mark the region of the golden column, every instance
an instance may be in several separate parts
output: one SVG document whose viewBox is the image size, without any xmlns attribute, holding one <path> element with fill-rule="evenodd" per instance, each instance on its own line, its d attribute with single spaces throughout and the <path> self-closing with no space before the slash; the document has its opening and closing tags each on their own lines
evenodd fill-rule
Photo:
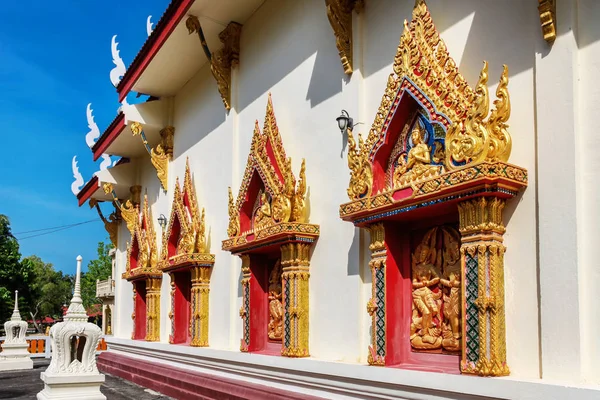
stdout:
<svg viewBox="0 0 600 400">
<path fill-rule="evenodd" d="M 209 321 L 208 317 L 209 313 L 210 274 L 211 272 L 211 266 L 194 266 L 191 271 L 192 286 L 191 290 L 192 316 L 190 323 L 191 333 L 191 346 L 204 347 L 208 347 Z"/>
<path fill-rule="evenodd" d="M 509 374 L 506 355 L 504 283 L 504 253 L 503 236 L 505 229 L 502 219 L 502 213 L 505 203 L 504 199 L 493 197 L 481 197 L 459 203 L 459 225 L 462 238 L 461 252 L 462 276 L 462 318 L 463 336 L 461 370 L 464 373 L 477 374 L 483 376 L 501 376 Z"/>
<path fill-rule="evenodd" d="M 385 266 L 386 260 L 385 235 L 385 231 L 383 223 L 377 223 L 370 226 L 368 229 L 370 233 L 370 242 L 371 260 L 369 263 L 372 275 L 372 296 L 367 305 L 367 311 L 370 315 L 372 319 L 371 345 L 369 350 L 368 361 L 369 365 L 374 365 L 381 366 L 385 365 L 386 344 L 385 321 Z"/>
<path fill-rule="evenodd" d="M 135 283 L 132 282 L 133 290 L 133 311 L 131 315 L 133 326 L 131 337 L 132 341 L 133 340 L 135 339 L 136 329 L 136 325 L 135 321 L 136 317 L 135 311 L 136 307 L 136 300 L 137 296 L 136 287 Z"/>
<path fill-rule="evenodd" d="M 175 275 L 171 272 L 169 272 L 170 282 L 170 309 L 168 315 L 170 321 L 171 327 L 169 339 L 169 343 L 173 343 L 175 329 L 174 316 L 174 311 L 175 293 L 176 289 L 175 284 Z"/>
<path fill-rule="evenodd" d="M 162 280 L 162 278 L 156 277 L 148 277 L 146 280 L 146 298 L 147 320 L 147 324 L 146 341 L 160 341 L 160 291 Z"/>
<path fill-rule="evenodd" d="M 284 331 L 282 355 L 290 357 L 309 357 L 309 268 L 310 264 L 309 259 L 311 243 L 296 242 L 281 245 L 281 257 L 284 309 Z"/>
<path fill-rule="evenodd" d="M 242 286 L 242 305 L 239 314 L 243 321 L 243 337 L 240 346 L 240 351 L 247 352 L 250 341 L 250 279 L 251 275 L 250 268 L 250 255 L 241 255 L 242 265 L 242 278 L 241 282 Z"/>
</svg>

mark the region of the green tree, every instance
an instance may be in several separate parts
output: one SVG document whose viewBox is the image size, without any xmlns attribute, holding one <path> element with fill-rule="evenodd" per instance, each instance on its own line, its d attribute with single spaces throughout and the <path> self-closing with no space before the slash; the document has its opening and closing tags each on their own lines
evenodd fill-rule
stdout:
<svg viewBox="0 0 600 400">
<path fill-rule="evenodd" d="M 9 218 L 6 215 L 0 214 L 0 320 L 3 321 L 12 313 L 14 290 L 19 290 L 20 294 L 19 297 L 28 297 L 29 290 L 29 286 L 32 276 L 31 270 L 28 265 L 23 265 L 20 261 L 21 256 L 17 239 L 12 235 Z M 20 302 L 20 308 L 27 310 L 27 302 Z"/>
<path fill-rule="evenodd" d="M 42 329 L 34 322 L 47 316 L 58 320 L 62 315 L 62 306 L 68 303 L 72 295 L 73 281 L 73 277 L 60 271 L 56 271 L 51 263 L 45 263 L 39 256 L 32 255 L 23 259 L 22 264 L 27 265 L 34 277 L 30 286 L 31 302 L 31 309 L 30 314 L 38 331 Z"/>
<path fill-rule="evenodd" d="M 88 268 L 87 272 L 83 273 L 81 279 L 81 293 L 84 307 L 87 309 L 97 304 L 101 304 L 101 302 L 96 296 L 96 280 L 106 280 L 111 276 L 112 270 L 112 261 L 109 252 L 113 247 L 111 243 L 107 244 L 99 241 L 97 249 L 97 259 L 91 260 L 88 264 Z"/>
</svg>

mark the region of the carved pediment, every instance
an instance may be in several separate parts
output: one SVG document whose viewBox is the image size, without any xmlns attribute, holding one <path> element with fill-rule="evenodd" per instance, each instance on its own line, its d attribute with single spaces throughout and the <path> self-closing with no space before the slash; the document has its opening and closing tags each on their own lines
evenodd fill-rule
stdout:
<svg viewBox="0 0 600 400">
<path fill-rule="evenodd" d="M 148 204 L 147 194 L 145 195 L 141 212 L 136 206 L 138 218 L 134 219 L 134 231 L 130 243 L 127 244 L 127 258 L 126 271 L 122 276 L 126 279 L 135 279 L 140 277 L 160 275 L 158 268 L 158 253 L 156 235 L 154 229 L 152 217 Z"/>
<path fill-rule="evenodd" d="M 275 117 L 271 96 L 269 94 L 263 130 L 261 133 L 258 120 L 255 125 L 250 151 L 242 183 L 235 201 L 230 187 L 229 194 L 229 221 L 228 234 L 230 238 L 251 235 L 255 238 L 269 236 L 266 232 L 279 232 L 280 229 L 272 227 L 285 223 L 296 223 L 290 228 L 293 232 L 301 230 L 301 224 L 309 227 L 305 197 L 307 188 L 305 174 L 305 163 L 303 159 L 297 182 L 292 170 L 291 161 L 286 155 Z M 310 231 L 318 234 L 318 226 L 309 225 L 315 228 Z M 227 242 L 222 246 L 229 248 L 231 243 Z"/>
<path fill-rule="evenodd" d="M 214 255 L 208 254 L 206 246 L 205 223 L 205 213 L 203 208 L 200 212 L 189 166 L 189 160 L 186 160 L 186 166 L 183 186 L 180 186 L 179 179 L 177 179 L 174 190 L 174 195 L 168 227 L 162 239 L 161 263 L 160 268 L 164 270 L 170 270 L 185 265 L 214 263 Z"/>
<path fill-rule="evenodd" d="M 457 182 L 455 172 L 485 164 L 488 171 L 499 172 L 498 177 L 517 181 L 522 188 L 527 182 L 526 170 L 506 164 L 511 152 L 512 143 L 507 123 L 510 113 L 510 103 L 508 89 L 508 67 L 504 67 L 496 93 L 496 98 L 490 111 L 490 98 L 487 86 L 489 65 L 485 62 L 475 89 L 471 88 L 458 70 L 434 24 L 427 6 L 423 0 L 417 0 L 410 23 L 406 22 L 383 97 L 366 141 L 359 134 L 357 142 L 349 129 L 348 163 L 351 177 L 347 195 L 354 202 L 361 201 L 351 207 L 342 206 L 341 214 L 355 213 L 425 193 L 429 194 L 452 185 L 469 181 L 482 174 L 464 173 Z M 495 168 L 497 164 L 505 164 L 506 168 Z M 512 171 L 506 177 L 507 168 Z M 456 180 L 449 184 L 450 177 Z"/>
</svg>

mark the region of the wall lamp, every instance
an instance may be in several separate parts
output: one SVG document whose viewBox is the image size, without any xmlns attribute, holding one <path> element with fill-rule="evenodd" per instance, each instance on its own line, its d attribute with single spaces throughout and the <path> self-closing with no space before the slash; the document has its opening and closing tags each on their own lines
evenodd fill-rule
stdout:
<svg viewBox="0 0 600 400">
<path fill-rule="evenodd" d="M 159 219 L 158 217 L 158 222 L 162 229 L 164 230 L 166 228 L 167 224 L 167 218 L 163 215 L 165 214 L 160 214 Z"/>
<path fill-rule="evenodd" d="M 354 120 L 350 116 L 346 110 L 342 110 L 340 116 L 336 118 L 337 123 L 342 135 L 349 129 L 351 130 L 356 126 L 363 123 L 359 122 L 355 124 L 354 125 Z"/>
</svg>

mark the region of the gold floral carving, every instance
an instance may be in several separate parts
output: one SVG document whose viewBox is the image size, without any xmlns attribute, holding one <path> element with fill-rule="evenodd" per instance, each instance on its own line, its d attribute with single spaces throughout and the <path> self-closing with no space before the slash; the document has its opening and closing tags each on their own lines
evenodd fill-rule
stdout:
<svg viewBox="0 0 600 400">
<path fill-rule="evenodd" d="M 359 132 L 358 135 L 358 147 L 354 138 L 352 130 L 349 127 L 347 131 L 348 139 L 348 166 L 350 169 L 350 182 L 347 191 L 349 198 L 353 200 L 364 197 L 371 197 L 373 180 L 372 167 L 369 157 L 369 152 Z"/>
<path fill-rule="evenodd" d="M 217 82 L 219 92 L 221 96 L 224 106 L 228 111 L 231 107 L 231 69 L 239 64 L 240 38 L 242 25 L 235 22 L 230 22 L 224 30 L 218 35 L 223 44 L 223 48 L 212 55 L 211 62 L 211 70 L 214 77 Z"/>
<path fill-rule="evenodd" d="M 98 214 L 100 218 L 104 223 L 105 229 L 108 234 L 112 244 L 116 249 L 118 246 L 118 231 L 119 225 L 121 221 L 120 213 L 120 209 L 115 206 L 115 211 L 110 214 L 108 218 L 105 217 L 102 212 L 96 199 L 90 199 L 89 204 L 91 208 L 95 207 Z"/>
<path fill-rule="evenodd" d="M 138 215 L 134 222 L 134 231 L 132 235 L 131 242 L 127 244 L 127 257 L 126 272 L 123 273 L 123 278 L 130 280 L 135 279 L 141 276 L 161 276 L 160 270 L 158 270 L 158 252 L 156 235 L 154 229 L 152 216 L 148 204 L 147 195 L 145 195 L 141 215 L 140 215 L 138 210 Z M 137 254 L 136 267 L 132 269 L 131 261 L 134 244 L 137 246 Z M 139 210 L 139 206 L 135 208 Z"/>
<path fill-rule="evenodd" d="M 352 11 L 356 10 L 357 13 L 361 11 L 364 5 L 364 0 L 325 0 L 328 18 L 336 39 L 336 45 L 338 49 L 342 65 L 346 74 L 351 74 L 353 71 L 353 45 L 352 38 L 353 34 L 352 29 Z"/>
<path fill-rule="evenodd" d="M 387 129 L 401 90 L 411 90 L 416 97 L 428 104 L 430 117 L 447 129 L 445 150 L 440 148 L 438 154 L 445 154 L 444 166 L 446 170 L 453 170 L 468 165 L 484 162 L 507 162 L 511 151 L 511 138 L 507 128 L 507 121 L 510 115 L 510 103 L 508 91 L 508 70 L 505 65 L 496 94 L 497 98 L 494 102 L 494 108 L 489 113 L 489 95 L 487 87 L 487 63 L 484 64 L 476 90 L 472 89 L 458 70 L 455 62 L 451 57 L 433 22 L 427 6 L 423 0 L 418 0 L 413 10 L 413 17 L 410 23 L 405 22 L 393 66 L 393 73 L 389 76 L 386 88 L 366 142 L 359 137 L 358 147 L 352 135 L 348 135 L 349 152 L 348 161 L 351 173 L 348 195 L 352 201 L 370 196 L 373 182 L 372 169 L 373 156 L 384 142 Z M 405 179 L 404 185 L 415 180 Z M 401 185 L 400 173 L 396 184 Z"/>
<path fill-rule="evenodd" d="M 133 135 L 135 136 L 139 135 L 142 139 L 143 144 L 150 156 L 151 162 L 155 169 L 163 190 L 168 190 L 168 162 L 172 159 L 173 151 L 173 143 L 174 127 L 168 126 L 160 131 L 161 141 L 155 148 L 150 148 L 150 147 L 143 130 L 143 126 L 138 122 L 132 122 L 130 126 Z"/>
<path fill-rule="evenodd" d="M 271 96 L 269 95 L 263 130 L 262 134 L 257 121 L 255 127 L 251 144 L 251 148 L 242 184 L 235 205 L 234 204 L 230 188 L 229 205 L 229 220 L 228 235 L 231 237 L 242 234 L 239 227 L 239 213 L 254 171 L 257 170 L 265 184 L 265 191 L 261 193 L 259 200 L 259 207 L 254 218 L 253 231 L 262 230 L 275 224 L 291 222 L 303 223 L 308 221 L 306 202 L 305 197 L 307 189 L 305 171 L 305 162 L 303 158 L 298 183 L 294 177 L 291 166 L 291 158 L 287 158 L 276 121 Z M 275 167 L 267 151 L 270 146 L 276 165 Z M 276 168 L 280 171 L 281 177 L 277 172 Z"/>
<path fill-rule="evenodd" d="M 538 0 L 538 8 L 540 17 L 540 21 L 544 39 L 550 44 L 554 42 L 556 38 L 556 0 Z"/>
<path fill-rule="evenodd" d="M 233 237 L 239 234 L 240 232 L 239 212 L 235 205 L 232 192 L 231 187 L 229 187 L 229 200 L 228 204 L 229 222 L 227 233 L 229 237 Z"/>
<path fill-rule="evenodd" d="M 501 376 L 510 374 L 506 358 L 506 340 L 504 286 L 504 253 L 506 249 L 502 243 L 504 228 L 501 217 L 504 200 L 496 198 L 478 198 L 459 203 L 460 231 L 462 235 L 461 258 L 465 288 L 462 292 L 462 312 L 466 317 L 467 334 L 462 344 L 461 372 L 486 376 Z M 476 324 L 471 323 L 471 318 L 476 318 Z"/>
<path fill-rule="evenodd" d="M 127 228 L 132 236 L 133 236 L 136 221 L 139 217 L 139 211 L 137 207 L 140 203 L 141 186 L 137 185 L 130 187 L 131 197 L 124 204 L 118 199 L 111 183 L 103 183 L 103 189 L 106 194 L 111 194 L 113 198 L 113 202 L 118 210 L 118 216 L 123 219 L 126 223 Z"/>
<path fill-rule="evenodd" d="M 494 107 L 488 117 L 489 97 L 487 85 L 488 77 L 488 65 L 485 61 L 475 92 L 475 99 L 468 110 L 466 119 L 452 125 L 446 135 L 446 164 L 449 169 L 455 169 L 455 162 L 478 163 L 485 161 L 497 161 L 506 162 L 510 156 L 512 145 L 511 137 L 507 129 L 507 124 L 510 114 L 510 100 L 507 88 L 508 82 L 508 68 L 505 64 L 496 93 L 497 100 L 494 101 Z"/>
<path fill-rule="evenodd" d="M 369 365 L 381 366 L 385 366 L 385 357 L 386 351 L 385 347 L 379 348 L 377 338 L 385 334 L 385 302 L 381 301 L 381 297 L 378 298 L 377 287 L 383 285 L 385 288 L 385 267 L 387 258 L 386 254 L 385 239 L 385 229 L 383 223 L 377 223 L 370 226 L 368 229 L 370 233 L 370 243 L 369 248 L 371 252 L 371 259 L 369 263 L 372 276 L 372 295 L 367 304 L 367 311 L 371 317 L 372 321 L 371 328 L 371 343 L 369 350 L 368 361 Z"/>
<path fill-rule="evenodd" d="M 162 277 L 146 277 L 146 301 L 147 327 L 145 341 L 160 341 L 160 293 L 162 281 Z"/>
<path fill-rule="evenodd" d="M 223 44 L 223 48 L 211 54 L 208 48 L 200 22 L 196 16 L 190 15 L 186 21 L 186 26 L 188 30 L 189 34 L 197 33 L 201 42 L 202 47 L 210 62 L 211 71 L 217 83 L 218 89 L 224 105 L 228 111 L 231 107 L 231 69 L 239 64 L 240 40 L 242 25 L 236 22 L 231 21 L 223 31 L 219 35 L 219 39 Z"/>
<path fill-rule="evenodd" d="M 177 179 L 174 190 L 174 195 L 168 227 L 163 235 L 162 241 L 161 260 L 158 268 L 164 271 L 171 271 L 181 268 L 189 268 L 191 273 L 191 315 L 190 324 L 191 346 L 203 347 L 208 346 L 208 322 L 210 283 L 211 271 L 215 261 L 215 256 L 207 252 L 205 220 L 205 211 L 199 208 L 188 159 L 186 162 L 183 186 L 180 186 L 179 179 Z M 175 221 L 178 221 L 179 231 L 174 254 L 169 254 L 169 243 L 172 238 Z M 172 309 L 170 313 L 172 316 L 175 311 Z"/>
<path fill-rule="evenodd" d="M 288 243 L 281 246 L 281 261 L 283 286 L 288 288 L 287 292 L 290 293 L 290 303 L 288 311 L 288 320 L 289 331 L 288 333 L 290 342 L 289 346 L 282 348 L 282 355 L 290 357 L 309 357 L 309 271 L 310 263 L 309 258 L 310 254 L 311 244 L 307 243 Z M 287 318 L 284 313 L 283 318 Z"/>
</svg>

